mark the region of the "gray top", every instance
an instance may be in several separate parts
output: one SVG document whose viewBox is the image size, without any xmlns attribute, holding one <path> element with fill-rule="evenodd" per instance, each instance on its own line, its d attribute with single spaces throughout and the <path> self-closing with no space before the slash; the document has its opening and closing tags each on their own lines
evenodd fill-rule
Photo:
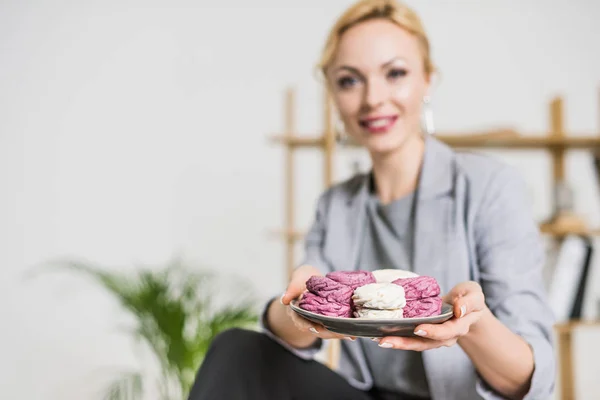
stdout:
<svg viewBox="0 0 600 400">
<path fill-rule="evenodd" d="M 381 204 L 376 195 L 372 191 L 367 202 L 365 231 L 357 269 L 370 270 L 389 268 L 408 270 L 412 270 L 412 217 L 413 193 L 385 205 Z M 421 353 L 413 351 L 382 349 L 373 341 L 361 338 L 361 342 L 368 366 L 374 378 L 374 386 L 390 391 L 426 398 L 430 396 Z"/>
<path fill-rule="evenodd" d="M 526 188 L 520 175 L 515 169 L 488 156 L 457 152 L 434 137 L 428 135 L 425 140 L 425 154 L 415 198 L 414 214 L 412 267 L 415 273 L 435 277 L 444 295 L 462 281 L 473 280 L 481 284 L 490 312 L 510 330 L 524 339 L 532 347 L 535 366 L 530 387 L 523 400 L 545 400 L 553 397 L 556 374 L 556 366 L 552 326 L 555 320 L 548 302 L 542 276 L 545 253 L 538 226 L 532 216 Z M 327 189 L 317 200 L 314 221 L 305 237 L 305 256 L 301 263 L 317 267 L 324 273 L 351 268 L 358 265 L 367 223 L 368 175 L 360 174 Z M 504 398 L 483 379 L 466 353 L 459 345 L 428 350 L 421 353 L 431 400 L 499 400 Z M 378 357 L 389 353 L 378 353 L 377 359 L 368 363 L 361 341 L 341 340 L 341 349 L 335 370 L 357 388 L 369 391 L 377 378 L 369 366 L 383 361 Z M 321 348 L 299 349 L 291 346 L 276 336 L 264 325 L 263 332 L 299 357 L 310 360 Z"/>
</svg>

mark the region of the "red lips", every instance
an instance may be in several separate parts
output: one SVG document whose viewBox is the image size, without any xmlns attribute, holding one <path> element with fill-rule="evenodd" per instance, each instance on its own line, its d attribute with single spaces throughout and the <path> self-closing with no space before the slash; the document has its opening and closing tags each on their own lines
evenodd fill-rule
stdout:
<svg viewBox="0 0 600 400">
<path fill-rule="evenodd" d="M 361 119 L 359 123 L 362 128 L 366 129 L 370 133 L 376 134 L 380 133 L 384 133 L 390 130 L 396 121 L 398 117 L 396 116 L 379 116 L 375 117 L 369 117 Z"/>
</svg>

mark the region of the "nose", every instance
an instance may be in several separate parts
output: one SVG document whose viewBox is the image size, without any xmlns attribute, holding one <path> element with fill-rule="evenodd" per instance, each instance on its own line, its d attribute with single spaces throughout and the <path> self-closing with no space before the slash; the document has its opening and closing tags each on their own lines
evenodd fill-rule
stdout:
<svg viewBox="0 0 600 400">
<path fill-rule="evenodd" d="M 375 79 L 368 81 L 365 92 L 364 101 L 365 105 L 370 109 L 376 108 L 385 102 L 387 98 L 388 92 L 385 83 L 377 79 Z"/>
</svg>

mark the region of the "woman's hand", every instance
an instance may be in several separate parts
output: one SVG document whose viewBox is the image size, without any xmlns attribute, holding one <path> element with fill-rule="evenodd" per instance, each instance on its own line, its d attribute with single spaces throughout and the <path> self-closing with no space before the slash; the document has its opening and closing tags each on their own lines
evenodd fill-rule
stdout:
<svg viewBox="0 0 600 400">
<path fill-rule="evenodd" d="M 423 324 L 416 327 L 414 333 L 421 337 L 386 337 L 374 340 L 379 341 L 379 346 L 385 348 L 389 348 L 418 351 L 422 351 L 436 348 L 444 346 L 448 347 L 456 344 L 458 339 L 467 334 L 470 330 L 479 320 L 484 312 L 487 308 L 481 286 L 477 282 L 470 281 L 457 284 L 447 295 L 442 298 L 444 302 L 453 305 L 454 317 L 447 321 L 441 324 Z"/>
<path fill-rule="evenodd" d="M 292 300 L 300 297 L 306 290 L 306 281 L 312 276 L 322 276 L 322 273 L 317 269 L 309 265 L 305 265 L 295 269 L 288 286 L 280 301 L 286 308 L 286 312 L 288 316 L 292 321 L 297 330 L 304 332 L 309 332 L 313 334 L 315 338 L 328 339 L 355 339 L 329 331 L 323 326 L 312 322 L 302 317 L 292 310 L 289 304 Z"/>
</svg>

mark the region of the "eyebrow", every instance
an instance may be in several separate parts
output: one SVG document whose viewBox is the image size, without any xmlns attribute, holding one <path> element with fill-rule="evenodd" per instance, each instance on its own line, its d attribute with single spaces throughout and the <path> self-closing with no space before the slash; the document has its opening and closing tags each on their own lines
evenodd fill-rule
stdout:
<svg viewBox="0 0 600 400">
<path fill-rule="evenodd" d="M 335 70 L 336 72 L 340 70 L 348 70 L 357 74 L 361 74 L 359 70 L 356 68 L 351 66 L 343 65 L 341 66 L 336 68 Z M 382 69 L 387 67 L 391 64 L 398 60 L 405 61 L 403 57 L 397 56 L 382 64 L 381 67 Z"/>
</svg>

